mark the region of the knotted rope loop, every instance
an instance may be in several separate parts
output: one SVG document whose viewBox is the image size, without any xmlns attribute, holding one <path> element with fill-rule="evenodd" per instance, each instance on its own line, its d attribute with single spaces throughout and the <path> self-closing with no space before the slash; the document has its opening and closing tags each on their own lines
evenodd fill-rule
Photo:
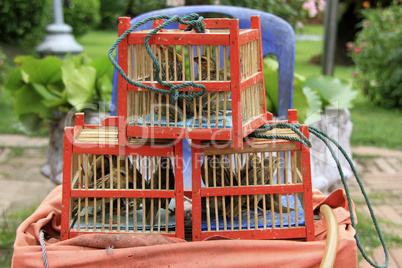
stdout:
<svg viewBox="0 0 402 268">
<path fill-rule="evenodd" d="M 160 30 L 173 22 L 178 22 L 188 26 L 186 30 L 194 29 L 200 33 L 205 33 L 205 27 L 203 23 L 203 17 L 193 13 L 181 18 L 176 15 L 172 16 L 164 15 L 158 15 L 149 17 L 136 23 L 124 32 L 116 41 L 109 50 L 108 55 L 111 62 L 123 78 L 131 85 L 159 93 L 165 94 L 169 94 L 169 97 L 176 101 L 180 98 L 183 99 L 191 99 L 205 95 L 207 91 L 204 85 L 192 82 L 188 82 L 178 85 L 174 85 L 170 83 L 163 82 L 160 76 L 160 66 L 156 57 L 153 53 L 149 45 L 149 39 Z M 170 88 L 169 91 L 145 85 L 134 81 L 127 76 L 113 57 L 113 52 L 119 44 L 127 35 L 140 26 L 150 21 L 161 19 L 168 19 L 163 23 L 150 32 L 145 38 L 144 45 L 153 62 L 156 76 L 156 81 L 162 86 Z M 180 94 L 178 90 L 188 87 L 193 87 L 203 89 L 190 95 Z"/>
</svg>

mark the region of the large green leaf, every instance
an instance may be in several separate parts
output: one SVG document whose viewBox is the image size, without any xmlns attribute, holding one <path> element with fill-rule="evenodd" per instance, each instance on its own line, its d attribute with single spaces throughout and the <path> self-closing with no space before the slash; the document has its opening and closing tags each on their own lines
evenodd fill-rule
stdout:
<svg viewBox="0 0 402 268">
<path fill-rule="evenodd" d="M 13 94 L 14 94 L 16 90 L 17 92 L 22 86 L 23 88 L 24 82 L 22 78 L 22 75 L 20 67 L 17 67 L 16 69 L 8 74 L 8 79 L 5 85 L 5 87 L 6 89 L 11 91 L 12 93 Z"/>
<path fill-rule="evenodd" d="M 62 79 L 63 83 L 67 86 L 69 80 L 70 82 L 71 78 L 71 77 L 76 69 L 76 66 L 73 58 L 70 58 L 70 59 L 64 62 L 61 67 Z"/>
<path fill-rule="evenodd" d="M 89 66 L 91 66 L 95 68 L 96 70 L 96 78 L 98 79 L 105 75 L 105 73 L 108 77 L 108 78 L 112 80 L 113 76 L 113 72 L 114 68 L 109 59 L 108 56 L 105 56 L 100 59 L 89 64 Z"/>
<path fill-rule="evenodd" d="M 18 116 L 25 114 L 37 114 L 43 118 L 53 118 L 53 116 L 50 109 L 45 106 L 42 102 L 43 98 L 40 94 L 36 92 L 32 85 L 25 85 L 15 94 L 16 98 L 14 105 L 14 113 Z"/>
<path fill-rule="evenodd" d="M 303 92 L 304 78 L 303 76 L 296 75 L 294 76 L 293 95 L 293 108 L 297 109 L 298 119 L 299 122 L 302 123 L 304 122 L 307 116 L 307 112 L 309 108 L 309 104 L 307 99 Z"/>
<path fill-rule="evenodd" d="M 269 58 L 265 58 L 264 61 L 264 68 L 265 88 L 267 100 L 267 110 L 277 116 L 278 112 L 278 63 L 276 60 Z"/>
<path fill-rule="evenodd" d="M 32 83 L 32 86 L 38 94 L 40 94 L 44 100 L 49 101 L 54 100 L 60 98 L 60 95 L 56 95 L 50 92 L 48 88 L 42 84 Z"/>
<path fill-rule="evenodd" d="M 304 123 L 309 125 L 321 119 L 321 109 L 322 103 L 321 99 L 316 90 L 312 90 L 312 89 L 306 86 L 303 87 L 303 92 L 306 97 L 307 100 L 309 105 L 309 109 L 307 110 L 306 117 Z"/>
<path fill-rule="evenodd" d="M 105 75 L 103 76 L 97 80 L 97 87 L 100 94 L 100 96 L 101 100 L 105 100 L 110 101 L 111 99 L 112 94 L 113 86 L 112 82 L 107 75 Z"/>
<path fill-rule="evenodd" d="M 63 63 L 63 61 L 56 57 L 52 56 L 48 56 L 42 59 L 36 59 L 31 56 L 23 56 L 21 63 L 21 67 L 24 72 L 28 75 L 29 82 L 41 84 L 46 85 L 50 84 L 55 83 L 61 79 L 61 70 L 60 68 Z"/>
<path fill-rule="evenodd" d="M 339 109 L 346 108 L 351 108 L 353 99 L 357 96 L 358 92 L 357 90 L 354 90 L 353 86 L 349 83 L 345 81 L 335 78 L 328 76 L 319 76 L 314 76 L 310 77 L 306 80 L 306 84 L 309 88 L 318 90 L 322 98 L 322 110 L 328 105 L 333 105 Z"/>
<path fill-rule="evenodd" d="M 88 66 L 81 66 L 80 68 L 73 71 L 65 81 L 66 86 L 67 90 L 67 101 L 79 111 L 83 109 L 88 103 L 92 103 L 93 96 L 95 93 L 96 71 L 94 67 Z M 64 79 L 64 72 L 63 74 L 63 81 Z"/>
</svg>

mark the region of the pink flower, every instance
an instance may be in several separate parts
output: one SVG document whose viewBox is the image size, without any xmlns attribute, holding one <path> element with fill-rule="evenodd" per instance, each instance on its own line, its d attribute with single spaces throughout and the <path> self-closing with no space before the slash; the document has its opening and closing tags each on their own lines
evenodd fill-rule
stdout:
<svg viewBox="0 0 402 268">
<path fill-rule="evenodd" d="M 353 49 L 353 52 L 357 54 L 362 52 L 362 48 L 361 47 L 357 47 Z"/>
<path fill-rule="evenodd" d="M 304 24 L 302 22 L 298 21 L 296 23 L 296 28 L 299 29 L 303 28 L 304 26 Z"/>
<path fill-rule="evenodd" d="M 346 47 L 348 51 L 352 51 L 355 47 L 354 43 L 352 42 L 347 42 L 346 45 Z"/>
<path fill-rule="evenodd" d="M 214 5 L 220 5 L 220 0 L 215 0 L 214 3 Z"/>
<path fill-rule="evenodd" d="M 310 18 L 314 17 L 316 16 L 318 12 L 315 4 L 313 1 L 308 1 L 303 3 L 302 8 L 308 12 Z"/>
<path fill-rule="evenodd" d="M 325 9 L 326 5 L 326 1 L 324 0 L 318 0 L 318 7 L 319 11 L 323 12 Z"/>
<path fill-rule="evenodd" d="M 355 70 L 352 74 L 352 77 L 357 77 L 358 76 L 358 72 L 356 71 Z"/>
</svg>

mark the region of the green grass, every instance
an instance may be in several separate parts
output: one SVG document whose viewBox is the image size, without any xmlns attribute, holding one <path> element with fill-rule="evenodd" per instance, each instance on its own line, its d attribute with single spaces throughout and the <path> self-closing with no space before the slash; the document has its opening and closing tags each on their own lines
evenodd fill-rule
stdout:
<svg viewBox="0 0 402 268">
<path fill-rule="evenodd" d="M 379 239 L 378 235 L 374 228 L 372 220 L 369 216 L 363 213 L 358 210 L 356 210 L 358 220 L 357 229 L 357 234 L 364 249 L 369 257 L 377 247 L 381 246 L 381 243 Z M 392 248 L 399 247 L 402 242 L 402 238 L 400 237 L 385 231 L 381 229 L 387 248 Z M 379 224 L 386 224 L 386 221 L 379 220 Z M 359 261 L 364 258 L 359 252 Z"/>
<path fill-rule="evenodd" d="M 13 251 L 13 247 L 15 239 L 16 234 L 16 230 L 21 223 L 27 218 L 36 210 L 37 206 L 28 207 L 9 213 L 2 213 L 0 221 L 0 267 L 10 267 Z"/>
<path fill-rule="evenodd" d="M 398 150 L 402 150 L 401 136 L 402 130 L 402 110 L 394 109 L 388 109 L 377 106 L 369 102 L 366 98 L 360 96 L 355 100 L 354 106 L 351 110 L 351 118 L 353 125 L 353 130 L 351 140 L 352 145 L 359 145 L 378 146 Z"/>
<path fill-rule="evenodd" d="M 108 51 L 117 39 L 117 32 L 111 31 L 94 31 L 85 35 L 77 40 L 84 48 L 84 53 L 88 56 L 93 60 L 97 60 L 108 54 Z"/>
<path fill-rule="evenodd" d="M 312 24 L 310 25 L 306 25 L 301 29 L 296 30 L 296 34 L 314 35 L 324 35 L 324 27 L 321 25 L 316 24 Z"/>
<path fill-rule="evenodd" d="M 321 65 L 315 65 L 308 62 L 313 57 L 322 54 L 323 48 L 323 41 L 297 41 L 296 44 L 295 72 L 295 73 L 300 74 L 306 77 L 314 75 L 319 75 L 322 73 L 322 69 Z M 353 66 L 349 67 L 345 66 L 334 66 L 334 76 L 340 79 L 344 79 L 348 80 L 352 79 L 352 74 L 354 70 Z"/>
</svg>

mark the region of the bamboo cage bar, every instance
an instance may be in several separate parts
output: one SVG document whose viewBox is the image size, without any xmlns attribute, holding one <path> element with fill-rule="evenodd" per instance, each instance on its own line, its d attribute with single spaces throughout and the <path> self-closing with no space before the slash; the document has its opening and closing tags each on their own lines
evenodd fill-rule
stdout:
<svg viewBox="0 0 402 268">
<path fill-rule="evenodd" d="M 268 121 L 269 114 L 266 110 L 263 71 L 260 65 L 262 58 L 260 49 L 261 43 L 261 29 L 258 16 L 251 16 L 251 29 L 239 29 L 238 19 L 205 19 L 207 32 L 201 35 L 193 31 L 183 32 L 182 24 L 178 30 L 165 29 L 155 35 L 148 41 L 160 67 L 160 77 L 162 81 L 176 85 L 189 81 L 204 85 L 208 92 L 202 97 L 172 99 L 172 95 L 168 94 L 170 89 L 161 85 L 156 81 L 155 64 L 145 48 L 145 37 L 151 30 L 131 32 L 119 46 L 119 61 L 125 73 L 134 81 L 162 90 L 163 93 L 150 91 L 130 84 L 119 78 L 118 106 L 127 108 L 118 110 L 122 131 L 117 132 L 120 146 L 131 137 L 160 138 L 175 138 L 183 135 L 191 139 L 214 140 L 235 140 L 234 147 L 239 150 L 242 145 L 241 138 Z M 200 89 L 190 86 L 178 89 L 180 95 L 188 96 L 200 91 Z M 129 18 L 120 18 L 119 33 L 123 32 L 129 28 Z"/>
<path fill-rule="evenodd" d="M 115 143 L 96 143 L 96 134 L 105 133 L 109 130 L 115 134 L 117 120 L 108 119 L 97 129 L 93 126 L 79 125 L 65 130 L 65 149 L 65 156 L 64 169 L 63 188 L 67 189 L 63 194 L 62 240 L 86 233 L 156 233 L 168 236 L 184 237 L 183 184 L 182 143 L 171 144 L 162 142 L 151 145 L 146 143 L 140 146 L 133 144 L 119 146 Z M 82 133 L 90 133 L 94 143 L 87 143 L 78 140 Z"/>
<path fill-rule="evenodd" d="M 278 239 L 291 238 L 304 239 L 310 241 L 314 240 L 314 232 L 311 196 L 311 177 L 306 171 L 309 164 L 308 149 L 294 141 L 251 139 L 243 146 L 244 150 L 234 150 L 232 144 L 223 144 L 218 148 L 211 143 L 193 140 L 192 156 L 197 167 L 193 168 L 193 200 L 202 200 L 200 209 L 193 207 L 193 219 L 200 216 L 200 221 L 193 221 L 193 240 L 202 240 L 215 235 L 221 235 L 233 238 L 250 238 L 251 231 L 253 239 Z M 287 133 L 287 129 L 278 129 L 276 134 Z"/>
</svg>

